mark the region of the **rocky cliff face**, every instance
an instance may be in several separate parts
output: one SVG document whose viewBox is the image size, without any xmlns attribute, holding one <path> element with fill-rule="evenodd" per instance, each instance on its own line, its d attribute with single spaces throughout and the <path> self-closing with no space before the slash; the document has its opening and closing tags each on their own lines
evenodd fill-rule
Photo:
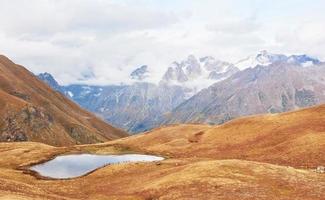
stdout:
<svg viewBox="0 0 325 200">
<path fill-rule="evenodd" d="M 77 105 L 61 94 L 53 90 L 41 81 L 31 73 L 21 66 L 15 64 L 4 56 L 0 56 L 0 141 L 4 142 L 25 141 L 35 141 L 58 146 L 78 144 L 95 143 L 102 142 L 122 137 L 128 134 L 107 124 L 92 114 L 82 109 Z"/>
<path fill-rule="evenodd" d="M 0 142 L 22 141 L 26 141 L 29 139 L 28 132 L 36 132 L 39 130 L 45 130 L 46 128 L 50 128 L 53 124 L 53 117 L 43 109 L 31 105 L 27 105 L 17 112 L 9 112 L 4 116 L 3 121 L 0 138 Z"/>
<path fill-rule="evenodd" d="M 218 60 L 210 56 L 205 57 L 198 59 L 191 54 L 188 58 L 180 62 L 176 62 L 172 63 L 170 67 L 167 70 L 163 77 L 161 82 L 172 84 L 182 85 L 191 89 L 198 86 L 198 82 L 207 83 L 202 87 L 208 87 L 212 82 L 216 82 L 221 80 L 227 78 L 238 71 L 240 70 L 233 65 L 229 63 Z M 201 84 L 199 86 L 203 86 Z"/>
</svg>

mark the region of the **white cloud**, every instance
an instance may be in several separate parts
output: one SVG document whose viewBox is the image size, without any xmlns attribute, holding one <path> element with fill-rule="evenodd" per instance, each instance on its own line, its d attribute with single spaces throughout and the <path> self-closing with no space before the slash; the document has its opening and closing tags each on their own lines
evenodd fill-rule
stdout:
<svg viewBox="0 0 325 200">
<path fill-rule="evenodd" d="M 158 10 L 145 8 L 139 5 L 134 4 L 129 6 L 118 1 L 109 0 L 105 1 L 101 0 L 31 0 L 3 0 L 2 4 L 0 8 L 2 18 L 0 22 L 3 31 L 10 35 L 37 37 L 37 39 L 41 39 L 45 36 L 52 36 L 55 34 L 65 32 L 78 32 L 102 34 L 106 34 L 109 32 L 114 32 L 138 30 L 157 28 L 161 28 L 177 21 L 177 16 L 170 12 L 162 12 Z"/>
<path fill-rule="evenodd" d="M 207 25 L 207 30 L 209 30 L 218 33 L 239 35 L 244 34 L 248 34 L 256 32 L 260 27 L 260 26 L 255 20 L 255 18 L 241 19 L 233 19 L 225 18 L 227 19 L 218 20 L 217 22 L 210 24 Z"/>
<path fill-rule="evenodd" d="M 262 49 L 266 49 L 279 53 L 306 53 L 325 58 L 325 29 L 323 23 L 325 16 L 321 8 L 324 3 L 319 0 L 298 0 L 299 4 L 294 0 L 281 1 L 276 0 L 269 3 L 259 0 L 204 0 L 200 1 L 190 0 L 165 1 L 153 0 L 64 0 L 0 0 L 0 52 L 10 57 L 17 62 L 24 65 L 36 73 L 47 71 L 53 74 L 63 84 L 83 82 L 85 74 L 93 73 L 95 77 L 85 81 L 94 84 L 101 84 L 129 82 L 129 73 L 135 68 L 144 64 L 148 65 L 153 75 L 150 81 L 158 81 L 170 63 L 176 60 L 180 60 L 194 53 L 197 57 L 209 55 L 228 61 L 233 62 Z"/>
</svg>

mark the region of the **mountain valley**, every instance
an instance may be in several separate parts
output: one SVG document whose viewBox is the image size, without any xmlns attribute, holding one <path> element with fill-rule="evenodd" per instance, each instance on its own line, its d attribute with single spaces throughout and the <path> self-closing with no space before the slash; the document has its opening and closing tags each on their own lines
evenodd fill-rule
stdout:
<svg viewBox="0 0 325 200">
<path fill-rule="evenodd" d="M 0 9 L 0 200 L 325 200 L 325 0 L 277 0 L 273 1 L 257 0 L 209 0 L 205 1 L 185 0 L 3 0 Z"/>
</svg>

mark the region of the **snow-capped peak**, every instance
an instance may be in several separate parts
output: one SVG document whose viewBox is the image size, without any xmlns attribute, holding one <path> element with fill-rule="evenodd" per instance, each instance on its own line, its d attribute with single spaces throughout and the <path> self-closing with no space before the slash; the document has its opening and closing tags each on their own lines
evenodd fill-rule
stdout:
<svg viewBox="0 0 325 200">
<path fill-rule="evenodd" d="M 236 63 L 235 66 L 239 68 L 241 70 L 243 70 L 247 68 L 253 68 L 257 66 L 257 65 L 264 66 L 271 65 L 269 64 L 280 62 L 286 62 L 292 64 L 299 65 L 305 67 L 311 66 L 313 65 L 317 65 L 321 63 L 319 60 L 306 55 L 294 55 L 288 56 L 281 54 L 272 54 L 265 50 L 263 50 L 254 55 L 252 55 Z"/>
<path fill-rule="evenodd" d="M 233 64 L 221 61 L 209 56 L 198 59 L 197 60 L 195 56 L 191 55 L 184 60 L 180 62 L 173 62 L 169 67 L 165 73 L 162 80 L 163 83 L 181 85 L 190 89 L 197 90 L 207 87 L 212 84 L 219 81 L 223 80 L 227 78 L 238 71 L 240 71 Z"/>
<path fill-rule="evenodd" d="M 263 50 L 254 55 L 252 55 L 248 57 L 237 62 L 235 65 L 237 67 L 241 70 L 243 70 L 247 68 L 252 68 L 258 65 L 265 66 L 269 65 L 276 62 L 279 62 L 287 60 L 287 58 L 285 55 L 279 54 L 272 54 L 265 50 Z"/>
</svg>

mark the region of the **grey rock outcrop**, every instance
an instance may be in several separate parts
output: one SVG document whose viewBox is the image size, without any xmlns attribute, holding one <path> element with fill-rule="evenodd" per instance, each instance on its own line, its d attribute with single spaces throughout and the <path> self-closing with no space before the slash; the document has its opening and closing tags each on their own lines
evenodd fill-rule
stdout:
<svg viewBox="0 0 325 200">
<path fill-rule="evenodd" d="M 316 169 L 316 173 L 321 173 L 321 174 L 325 173 L 325 167 L 323 166 L 318 166 Z"/>
</svg>

